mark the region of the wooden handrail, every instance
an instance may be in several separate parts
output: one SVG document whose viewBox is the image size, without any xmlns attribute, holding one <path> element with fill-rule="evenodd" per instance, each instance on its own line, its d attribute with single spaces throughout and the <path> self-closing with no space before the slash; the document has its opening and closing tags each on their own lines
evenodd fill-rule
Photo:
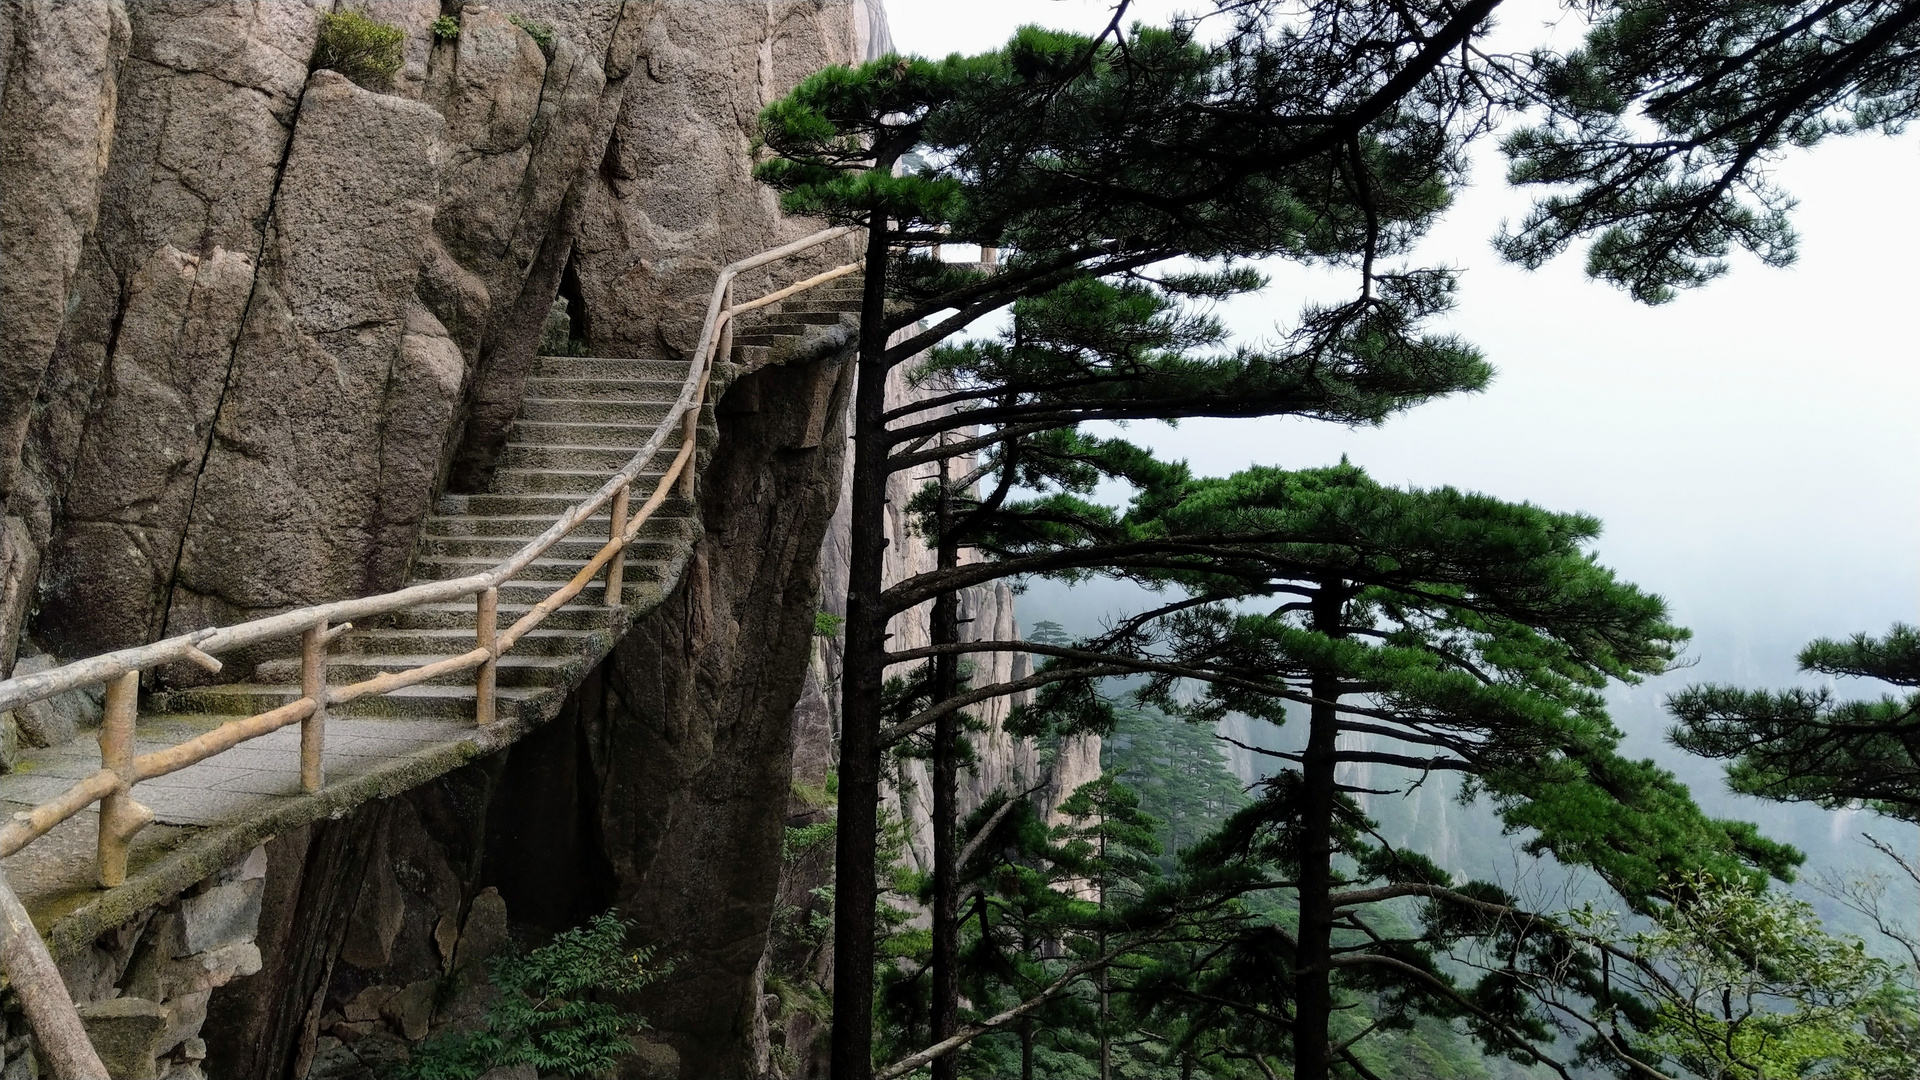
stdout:
<svg viewBox="0 0 1920 1080">
<path fill-rule="evenodd" d="M 327 707 L 389 692 L 459 671 L 482 668 L 476 692 L 476 719 L 483 724 L 492 721 L 492 665 L 530 630 L 577 595 L 632 542 L 679 482 L 691 480 L 698 410 L 702 407 L 717 353 L 730 342 L 732 318 L 859 270 L 859 264 L 847 264 L 742 304 L 730 304 L 732 282 L 739 274 L 818 246 L 855 230 L 835 227 L 725 266 L 719 274 L 689 371 L 677 399 L 642 448 L 595 493 L 562 513 L 542 534 L 487 571 L 451 580 L 427 583 L 372 596 L 304 607 L 230 626 L 205 628 L 146 645 L 113 651 L 34 674 L 0 681 L 0 712 L 84 687 L 112 682 L 117 710 L 131 712 L 137 672 L 185 659 L 217 673 L 222 663 L 213 654 L 296 635 L 303 635 L 302 696 L 275 709 L 232 721 L 166 749 L 132 757 L 129 715 L 103 736 L 103 768 L 0 828 L 0 857 L 10 856 L 97 801 L 124 803 L 119 823 L 102 834 L 103 884 L 117 884 L 123 878 L 127 839 L 151 817 L 130 798 L 134 784 L 189 767 L 245 742 L 297 723 L 303 724 L 303 786 L 312 791 L 320 785 L 319 748 Z M 351 621 L 466 597 L 477 598 L 477 647 L 459 655 L 336 688 L 324 684 L 324 645 L 351 628 Z M 507 629 L 495 632 L 491 619 L 499 588 L 614 499 L 622 498 L 678 425 L 683 429 L 682 445 L 646 500 L 572 578 Z"/>
</svg>

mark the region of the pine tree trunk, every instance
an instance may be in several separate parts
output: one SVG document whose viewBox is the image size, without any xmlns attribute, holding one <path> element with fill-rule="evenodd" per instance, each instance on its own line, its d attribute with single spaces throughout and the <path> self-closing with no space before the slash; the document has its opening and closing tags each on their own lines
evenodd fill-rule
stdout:
<svg viewBox="0 0 1920 1080">
<path fill-rule="evenodd" d="M 1111 1080 L 1111 1044 L 1109 1030 L 1109 967 L 1102 964 L 1097 973 L 1098 1005 L 1098 1062 L 1099 1080 Z M 1107 835 L 1105 814 L 1103 810 L 1098 845 L 1100 871 L 1097 899 L 1103 922 L 1106 908 L 1106 875 Z M 1097 956 L 1107 957 L 1107 933 L 1102 929 L 1097 936 Z"/>
<path fill-rule="evenodd" d="M 1018 1021 L 1017 1029 L 1021 1053 L 1020 1080 L 1034 1080 L 1034 1049 L 1035 1041 L 1032 1018 L 1024 1015 Z M 1036 943 L 1030 936 L 1022 934 L 1021 956 L 1032 956 L 1036 950 Z"/>
<path fill-rule="evenodd" d="M 877 825 L 879 800 L 881 696 L 887 616 L 880 604 L 885 537 L 884 524 L 889 449 L 884 421 L 886 373 L 883 358 L 887 343 L 884 309 L 889 238 L 884 220 L 869 227 L 853 423 L 854 457 L 850 513 L 850 551 L 837 812 L 833 1010 L 830 1069 L 831 1080 L 872 1080 Z"/>
<path fill-rule="evenodd" d="M 936 719 L 934 737 L 932 818 L 934 861 L 932 928 L 932 1008 L 930 1042 L 937 1044 L 957 1032 L 959 995 L 956 850 L 958 747 L 958 716 L 949 714 Z M 948 460 L 940 461 L 940 487 L 938 565 L 942 571 L 956 568 L 959 550 L 949 537 L 953 520 Z M 948 591 L 934 598 L 929 639 L 936 645 L 958 642 L 958 593 Z M 959 693 L 959 657 L 948 653 L 934 658 L 934 702 L 944 702 Z M 932 1062 L 932 1080 L 957 1080 L 960 1051 L 952 1052 Z"/>
<path fill-rule="evenodd" d="M 1336 793 L 1335 760 L 1338 732 L 1338 714 L 1334 704 L 1340 692 L 1337 678 L 1317 675 L 1312 681 L 1309 738 L 1302 760 L 1298 940 L 1295 962 L 1294 1080 L 1328 1080 L 1328 1033 L 1332 1009 L 1330 969 L 1332 925 L 1332 820 Z M 1322 589 L 1313 600 L 1314 629 L 1331 636 L 1339 637 L 1343 599 L 1331 589 Z"/>
</svg>

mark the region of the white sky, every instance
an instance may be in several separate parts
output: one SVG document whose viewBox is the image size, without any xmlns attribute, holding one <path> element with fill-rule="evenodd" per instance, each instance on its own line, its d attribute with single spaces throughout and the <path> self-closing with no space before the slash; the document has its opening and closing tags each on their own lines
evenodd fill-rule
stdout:
<svg viewBox="0 0 1920 1080">
<path fill-rule="evenodd" d="M 1482 153 L 1475 182 L 1421 249 L 1419 262 L 1464 268 L 1460 307 L 1444 325 L 1481 346 L 1500 374 L 1488 393 L 1421 406 L 1378 429 L 1356 431 L 1298 421 L 1207 421 L 1135 426 L 1128 435 L 1214 475 L 1257 462 L 1296 467 L 1335 462 L 1343 452 L 1384 482 L 1457 486 L 1597 515 L 1607 524 L 1600 555 L 1627 578 L 1666 596 L 1679 620 L 1693 629 L 1698 667 L 1619 695 L 1615 711 L 1639 749 L 1678 766 L 1696 788 L 1711 786 L 1717 767 L 1677 761 L 1657 744 L 1662 696 L 1686 682 L 1707 679 L 1763 686 L 1793 680 L 1793 652 L 1812 636 L 1883 631 L 1893 620 L 1920 621 L 1920 350 L 1914 332 L 1920 216 L 1920 137 L 1835 141 L 1782 163 L 1776 179 L 1799 199 L 1800 262 L 1783 271 L 1738 258 L 1731 276 L 1655 309 L 1584 278 L 1578 251 L 1533 274 L 1502 263 L 1487 243 L 1502 221 L 1524 214 L 1527 197 L 1504 187 L 1498 154 Z M 1025 21 L 1091 31 L 1107 24 L 1106 0 L 886 0 L 898 49 L 932 55 L 993 49 Z M 1293 318 L 1303 297 L 1344 295 L 1351 283 L 1280 266 L 1268 291 L 1225 312 L 1233 328 L 1256 337 Z M 1050 616 L 1082 632 L 1097 627 L 1100 591 L 1082 589 L 1072 601 L 1042 585 L 1023 601 L 1022 623 Z M 1559 10 L 1552 2 L 1510 3 L 1506 32 L 1530 44 Z M 1798 820 L 1792 838 L 1805 844 L 1809 826 L 1840 836 L 1865 822 L 1838 823 Z M 1150 0 L 1132 10 L 1146 22 L 1195 4 Z M 1747 816 L 1776 812 L 1747 804 Z"/>
</svg>

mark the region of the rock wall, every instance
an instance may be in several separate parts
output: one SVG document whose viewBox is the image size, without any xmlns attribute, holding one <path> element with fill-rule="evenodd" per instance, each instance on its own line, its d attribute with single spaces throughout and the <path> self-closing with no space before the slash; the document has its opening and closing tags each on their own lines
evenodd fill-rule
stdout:
<svg viewBox="0 0 1920 1080">
<path fill-rule="evenodd" d="M 820 66 L 862 55 L 885 25 L 868 0 L 594 0 L 367 0 L 347 6 L 405 30 L 403 66 L 387 84 L 308 68 L 332 0 L 250 3 L 191 0 L 23 0 L 0 11 L 0 614 L 0 675 L 19 653 L 72 657 L 291 606 L 393 588 L 404 581 L 418 526 L 439 490 L 482 487 L 503 442 L 555 293 L 568 296 L 577 344 L 614 356 L 686 351 L 717 266 L 818 227 L 784 219 L 748 173 L 753 120 L 763 105 Z M 444 13 L 460 27 L 450 39 L 429 29 Z M 552 32 L 545 45 L 520 24 Z"/>
<path fill-rule="evenodd" d="M 386 85 L 308 69 L 328 1 L 23 0 L 0 13 L 0 673 L 185 630 L 403 582 L 417 527 L 438 493 L 484 486 L 556 296 L 564 300 L 574 348 L 615 356 L 685 354 L 718 266 L 819 227 L 785 217 L 747 171 L 757 111 L 809 72 L 886 47 L 884 18 L 870 0 L 501 0 L 369 0 L 346 5 L 405 30 L 404 65 Z M 706 533 L 686 578 L 579 689 L 560 718 L 511 749 L 414 790 L 272 840 L 257 889 L 259 971 L 228 965 L 228 986 L 134 983 L 153 912 L 102 938 L 70 979 L 88 1001 L 151 1001 L 173 1032 L 204 1007 L 205 1031 L 152 1047 L 151 1073 L 197 1074 L 219 1077 L 375 1076 L 434 1026 L 473 1022 L 481 958 L 511 939 L 529 943 L 611 906 L 639 922 L 679 974 L 640 1004 L 658 1032 L 623 1068 L 626 1076 L 738 1077 L 758 1070 L 761 980 L 792 771 L 790 713 L 808 666 L 822 535 L 839 490 L 847 364 L 830 333 L 815 351 L 717 390 L 722 437 L 700 483 Z M 16 718 L 27 740 L 58 743 L 97 720 L 98 701 L 78 694 Z M 845 260 L 847 250 L 824 250 L 768 273 L 786 277 Z M 443 13 L 459 23 L 452 39 L 429 31 Z M 546 45 L 519 23 L 553 30 Z"/>
<path fill-rule="evenodd" d="M 268 860 L 266 847 L 259 847 L 163 906 L 149 909 L 60 965 L 62 974 L 97 1052 L 115 1080 L 204 1080 L 209 1047 L 202 1033 L 212 995 L 217 989 L 261 971 L 262 953 L 257 941 Z M 9 1080 L 29 1080 L 37 1074 L 30 1029 L 12 1002 L 0 1022 L 0 1075 Z"/>
<path fill-rule="evenodd" d="M 8 338 L 2 401 L 31 408 L 32 421 L 1 449 L 8 515 L 24 522 L 40 563 L 32 640 L 46 650 L 72 656 L 269 610 L 398 585 L 480 363 L 512 329 L 514 306 L 545 237 L 559 229 L 561 204 L 606 137 L 601 100 L 630 47 L 608 39 L 582 48 L 563 30 L 550 58 L 500 10 L 468 4 L 452 42 L 425 32 L 440 3 L 375 3 L 368 12 L 409 30 L 406 64 L 390 86 L 359 87 L 335 71 L 308 71 L 327 4 L 206 4 L 157 1 L 118 8 L 127 34 L 104 98 L 101 167 L 87 233 L 66 238 L 73 283 L 50 304 L 22 310 L 33 322 Z M 16 51 L 109 5 L 52 2 L 16 6 L 33 31 L 15 36 Z M 21 286 L 14 252 L 56 253 L 39 238 L 8 239 L 8 288 Z M 0 110 L 36 96 L 16 71 Z"/>
</svg>

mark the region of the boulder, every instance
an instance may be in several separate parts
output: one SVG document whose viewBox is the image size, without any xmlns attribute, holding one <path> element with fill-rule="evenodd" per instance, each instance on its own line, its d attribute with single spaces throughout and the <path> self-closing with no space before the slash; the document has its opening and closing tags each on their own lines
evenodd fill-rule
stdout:
<svg viewBox="0 0 1920 1080">
<path fill-rule="evenodd" d="M 385 1001 L 381 1008 L 381 1015 L 407 1039 L 416 1041 L 426 1037 L 432 1019 L 437 983 L 433 980 L 421 980 L 404 987 Z"/>
<path fill-rule="evenodd" d="M 252 878 L 216 886 L 196 895 L 184 898 L 180 905 L 180 936 L 175 955 L 180 957 L 209 952 L 229 946 L 251 942 L 256 935 L 262 906 L 263 884 L 262 879 Z"/>
<path fill-rule="evenodd" d="M 90 1039 L 113 1080 L 156 1080 L 159 1075 L 156 1058 L 173 1044 L 168 1039 L 176 1018 L 172 1009 L 155 1002 L 136 997 L 120 997 L 77 1007 Z"/>
</svg>

